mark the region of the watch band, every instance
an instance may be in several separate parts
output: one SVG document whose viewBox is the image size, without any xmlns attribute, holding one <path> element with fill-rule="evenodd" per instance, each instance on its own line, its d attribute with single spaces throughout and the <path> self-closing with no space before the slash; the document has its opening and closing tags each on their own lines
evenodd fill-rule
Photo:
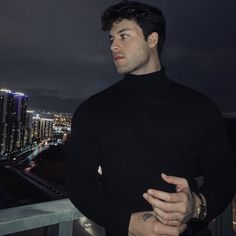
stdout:
<svg viewBox="0 0 236 236">
<path fill-rule="evenodd" d="M 207 204 L 205 199 L 201 193 L 194 192 L 195 195 L 199 198 L 200 202 L 200 204 L 198 210 L 198 219 L 200 220 L 204 220 L 207 214 Z"/>
</svg>

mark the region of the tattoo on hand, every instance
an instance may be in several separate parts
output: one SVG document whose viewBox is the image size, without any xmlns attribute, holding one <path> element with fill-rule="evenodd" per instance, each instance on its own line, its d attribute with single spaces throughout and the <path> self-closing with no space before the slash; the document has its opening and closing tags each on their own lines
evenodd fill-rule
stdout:
<svg viewBox="0 0 236 236">
<path fill-rule="evenodd" d="M 153 217 L 153 215 L 151 214 L 144 214 L 143 217 L 142 217 L 144 222 L 145 222 L 151 217 Z"/>
</svg>

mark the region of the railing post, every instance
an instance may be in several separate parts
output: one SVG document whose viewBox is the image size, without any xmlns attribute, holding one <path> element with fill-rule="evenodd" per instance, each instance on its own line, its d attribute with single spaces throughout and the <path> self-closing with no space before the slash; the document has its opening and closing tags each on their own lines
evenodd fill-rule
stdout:
<svg viewBox="0 0 236 236">
<path fill-rule="evenodd" d="M 59 232 L 58 236 L 72 236 L 73 234 L 73 221 L 69 221 L 67 222 L 63 222 L 59 224 Z"/>
<path fill-rule="evenodd" d="M 232 218 L 232 201 L 227 207 L 223 213 L 215 219 L 215 224 L 214 228 L 215 228 L 214 232 L 215 232 L 214 236 L 232 236 L 234 235 L 233 231 Z"/>
<path fill-rule="evenodd" d="M 46 236 L 58 236 L 58 224 L 53 224 L 55 225 L 51 225 L 47 226 Z"/>
</svg>

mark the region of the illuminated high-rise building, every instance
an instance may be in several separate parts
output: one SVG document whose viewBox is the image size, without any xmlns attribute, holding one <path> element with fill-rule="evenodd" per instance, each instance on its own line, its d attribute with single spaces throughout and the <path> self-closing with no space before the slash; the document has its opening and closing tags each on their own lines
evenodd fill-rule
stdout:
<svg viewBox="0 0 236 236">
<path fill-rule="evenodd" d="M 14 147 L 19 148 L 20 148 L 26 145 L 26 123 L 27 105 L 28 99 L 24 94 L 20 93 L 14 93 L 16 105 L 16 119 L 15 126 L 16 126 L 15 130 L 15 134 L 14 143 L 15 141 Z"/>
<path fill-rule="evenodd" d="M 33 123 L 32 132 L 33 140 L 37 140 L 46 138 L 50 138 L 52 137 L 53 129 L 53 119 L 43 118 L 39 117 L 39 115 L 35 115 L 37 116 L 33 117 Z"/>
<path fill-rule="evenodd" d="M 32 137 L 33 141 L 40 139 L 40 118 L 38 114 L 37 115 L 33 117 L 32 128 Z"/>
<path fill-rule="evenodd" d="M 13 143 L 13 138 L 14 132 L 13 123 L 15 114 L 14 111 L 15 104 L 14 97 L 10 90 L 5 90 L 1 89 L 0 92 L 0 146 L 0 154 L 2 154 L 12 149 Z"/>
<path fill-rule="evenodd" d="M 41 118 L 41 125 L 42 123 L 41 129 L 41 133 L 42 137 L 46 137 L 48 138 L 52 137 L 53 131 L 53 119 L 45 118 Z"/>
<path fill-rule="evenodd" d="M 31 111 L 28 110 L 26 114 L 26 136 L 25 134 L 26 138 L 26 144 L 30 144 L 32 143 L 33 131 L 33 117 L 34 113 L 35 112 Z"/>
<path fill-rule="evenodd" d="M 22 93 L 14 92 L 9 91 L 11 90 L 0 89 L 0 154 L 8 153 L 24 146 L 26 142 L 25 132 L 26 130 L 26 111 L 27 107 L 28 97 Z"/>
</svg>

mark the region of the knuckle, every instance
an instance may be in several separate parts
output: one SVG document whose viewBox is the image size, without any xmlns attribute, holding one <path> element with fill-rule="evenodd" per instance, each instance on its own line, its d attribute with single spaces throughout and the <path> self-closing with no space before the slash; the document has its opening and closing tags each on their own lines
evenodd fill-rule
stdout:
<svg viewBox="0 0 236 236">
<path fill-rule="evenodd" d="M 184 222 L 184 217 L 182 217 L 178 220 L 179 224 L 180 224 Z"/>
<path fill-rule="evenodd" d="M 186 186 L 188 186 L 188 180 L 184 178 L 183 180 L 183 184 Z"/>
<path fill-rule="evenodd" d="M 166 214 L 165 213 L 162 217 L 163 220 L 165 221 L 169 220 L 169 216 Z"/>
<path fill-rule="evenodd" d="M 163 220 L 165 221 L 161 222 L 165 225 L 168 225 L 168 221 Z"/>
<path fill-rule="evenodd" d="M 158 210 L 155 206 L 151 206 L 153 207 L 153 212 L 154 210 L 155 215 L 158 215 Z"/>
<path fill-rule="evenodd" d="M 187 194 L 185 193 L 183 193 L 181 197 L 183 202 L 186 203 L 188 202 L 188 198 L 189 199 Z"/>
<path fill-rule="evenodd" d="M 175 219 L 176 221 L 180 221 L 181 217 L 182 216 L 178 213 L 175 214 Z"/>
<path fill-rule="evenodd" d="M 185 220 L 185 215 L 183 214 L 181 215 L 180 215 L 178 220 L 179 222 L 183 222 L 184 218 Z"/>
<path fill-rule="evenodd" d="M 180 221 L 176 221 L 176 226 L 180 226 L 181 225 Z"/>
<path fill-rule="evenodd" d="M 184 213 L 187 213 L 188 211 L 188 206 L 186 205 L 182 208 L 184 209 Z"/>
<path fill-rule="evenodd" d="M 179 228 L 175 228 L 174 231 L 174 235 L 179 236 L 180 234 L 180 229 Z"/>
<path fill-rule="evenodd" d="M 183 199 L 187 199 L 188 198 L 187 193 L 183 191 L 182 193 L 181 191 L 181 196 Z"/>
<path fill-rule="evenodd" d="M 172 194 L 168 194 L 167 197 L 167 201 L 171 201 L 173 199 Z"/>
<path fill-rule="evenodd" d="M 150 201 L 150 197 L 147 193 L 145 196 L 146 201 L 147 200 Z"/>
<path fill-rule="evenodd" d="M 180 218 L 184 217 L 183 216 L 186 212 L 184 205 L 183 207 L 181 207 L 179 212 L 180 214 Z"/>
<path fill-rule="evenodd" d="M 161 217 L 160 222 L 163 224 L 167 224 L 168 222 L 168 221 L 162 218 Z"/>
<path fill-rule="evenodd" d="M 159 224 L 155 224 L 153 228 L 153 230 L 155 234 L 159 234 L 160 232 L 159 228 Z"/>
</svg>

